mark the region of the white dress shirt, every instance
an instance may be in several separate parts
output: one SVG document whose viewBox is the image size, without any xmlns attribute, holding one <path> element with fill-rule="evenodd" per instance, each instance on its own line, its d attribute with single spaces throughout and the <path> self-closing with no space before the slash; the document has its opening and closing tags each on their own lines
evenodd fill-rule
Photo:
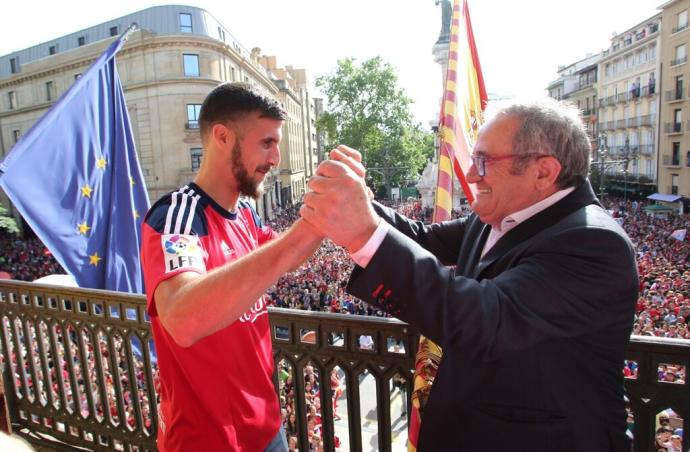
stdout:
<svg viewBox="0 0 690 452">
<path fill-rule="evenodd" d="M 518 225 L 540 212 L 553 205 L 575 190 L 575 186 L 558 191 L 550 196 L 526 208 L 508 215 L 501 222 L 498 228 L 493 228 L 493 226 L 482 252 L 482 257 L 494 246 L 497 241 L 509 231 Z M 380 246 L 387 234 L 391 226 L 386 222 L 379 218 L 379 223 L 375 231 L 364 246 L 355 252 L 351 253 L 351 257 L 356 264 L 363 268 L 366 267 Z"/>
</svg>

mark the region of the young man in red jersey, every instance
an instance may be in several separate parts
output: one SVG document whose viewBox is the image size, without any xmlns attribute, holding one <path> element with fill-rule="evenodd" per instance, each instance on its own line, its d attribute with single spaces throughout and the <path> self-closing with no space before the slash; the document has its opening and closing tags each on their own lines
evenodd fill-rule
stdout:
<svg viewBox="0 0 690 452">
<path fill-rule="evenodd" d="M 147 295 L 147 309 L 151 319 L 161 377 L 158 446 L 161 451 L 174 450 L 282 451 L 288 448 L 281 425 L 279 405 L 272 379 L 274 369 L 270 330 L 264 293 L 281 275 L 295 268 L 316 250 L 323 237 L 301 219 L 279 237 L 262 223 L 252 207 L 239 199 L 241 195 L 259 197 L 264 176 L 280 162 L 279 141 L 286 114 L 278 102 L 247 84 L 227 83 L 215 88 L 203 102 L 199 120 L 205 155 L 195 181 L 162 197 L 147 214 L 144 226 L 142 257 Z"/>
</svg>

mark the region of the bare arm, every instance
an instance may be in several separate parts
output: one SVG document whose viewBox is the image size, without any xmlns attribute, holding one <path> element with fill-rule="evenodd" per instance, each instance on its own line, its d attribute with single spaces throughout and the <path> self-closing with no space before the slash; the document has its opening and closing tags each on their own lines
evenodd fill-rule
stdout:
<svg viewBox="0 0 690 452">
<path fill-rule="evenodd" d="M 250 308 L 280 276 L 296 268 L 319 247 L 323 238 L 315 229 L 300 218 L 290 229 L 274 240 L 235 261 L 228 263 L 205 274 L 199 274 L 192 272 L 184 272 L 160 283 L 154 293 L 157 311 L 162 324 L 178 345 L 185 347 L 191 346 L 199 340 L 231 324 Z"/>
</svg>

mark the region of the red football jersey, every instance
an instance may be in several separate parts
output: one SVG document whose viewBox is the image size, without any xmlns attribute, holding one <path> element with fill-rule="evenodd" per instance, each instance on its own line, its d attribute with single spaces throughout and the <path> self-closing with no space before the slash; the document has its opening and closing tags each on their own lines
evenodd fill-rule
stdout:
<svg viewBox="0 0 690 452">
<path fill-rule="evenodd" d="M 194 184 L 190 184 L 161 198 L 148 212 L 143 227 L 142 258 L 147 296 L 147 310 L 151 320 L 161 380 L 160 391 L 158 446 L 160 450 L 213 450 L 262 451 L 275 436 L 280 426 L 280 410 L 272 378 L 274 367 L 266 302 L 263 297 L 239 319 L 227 327 L 200 340 L 189 348 L 178 346 L 162 325 L 157 314 L 154 293 L 159 283 L 182 272 L 189 271 L 204 273 L 247 254 L 276 235 L 269 227 L 262 227 L 259 217 L 249 204 L 240 201 L 237 212 L 231 213 L 224 209 Z M 199 309 L 203 309 L 204 300 L 199 300 Z"/>
</svg>

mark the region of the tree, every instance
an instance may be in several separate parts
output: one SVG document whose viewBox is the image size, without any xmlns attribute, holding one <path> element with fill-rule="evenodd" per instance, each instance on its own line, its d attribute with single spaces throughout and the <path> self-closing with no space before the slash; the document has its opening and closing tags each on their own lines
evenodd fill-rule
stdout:
<svg viewBox="0 0 690 452">
<path fill-rule="evenodd" d="M 343 143 L 360 151 L 372 182 L 375 186 L 386 185 L 390 194 L 390 187 L 401 183 L 420 174 L 426 161 L 434 154 L 433 134 L 423 131 L 421 124 L 413 124 L 410 108 L 412 101 L 397 84 L 397 79 L 393 67 L 378 56 L 357 65 L 352 58 L 338 61 L 337 67 L 333 73 L 317 77 L 316 83 L 328 100 L 328 110 L 321 115 L 317 122 L 317 130 L 326 134 L 328 149 Z"/>
<path fill-rule="evenodd" d="M 0 205 L 0 229 L 4 229 L 6 232 L 11 233 L 18 234 L 19 230 L 13 217 L 9 216 L 7 209 Z"/>
</svg>

